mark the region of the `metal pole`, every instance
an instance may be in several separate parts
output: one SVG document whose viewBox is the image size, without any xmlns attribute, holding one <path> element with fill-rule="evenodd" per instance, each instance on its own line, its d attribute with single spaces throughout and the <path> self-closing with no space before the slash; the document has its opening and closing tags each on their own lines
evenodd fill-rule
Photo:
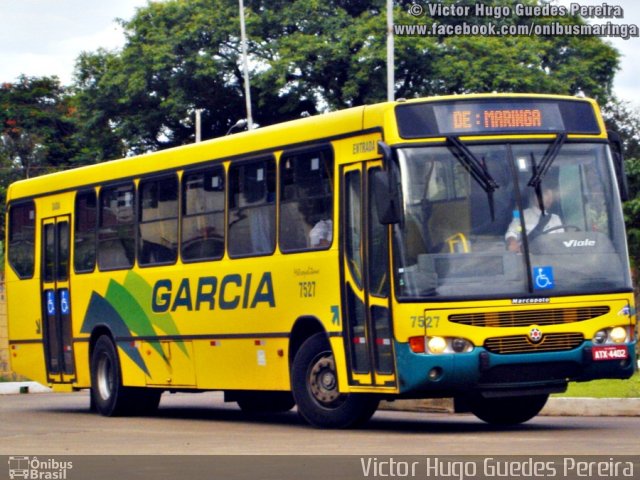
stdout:
<svg viewBox="0 0 640 480">
<path fill-rule="evenodd" d="M 195 109 L 195 141 L 196 143 L 201 142 L 201 117 L 202 109 Z"/>
<path fill-rule="evenodd" d="M 393 23 L 393 0 L 387 0 L 387 101 L 394 101 L 394 87 L 395 83 L 394 66 L 394 46 Z"/>
<path fill-rule="evenodd" d="M 244 73 L 244 83 L 247 118 L 248 130 L 253 130 L 253 122 L 251 104 L 250 87 L 248 63 L 247 52 L 247 44 L 243 0 L 239 0 L 240 15 L 241 35 L 242 52 Z"/>
</svg>

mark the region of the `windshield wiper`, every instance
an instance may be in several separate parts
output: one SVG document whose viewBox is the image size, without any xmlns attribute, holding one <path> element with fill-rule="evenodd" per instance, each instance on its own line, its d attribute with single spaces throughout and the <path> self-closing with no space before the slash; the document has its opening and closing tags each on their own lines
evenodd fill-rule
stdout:
<svg viewBox="0 0 640 480">
<path fill-rule="evenodd" d="M 561 148 L 566 141 L 568 135 L 564 132 L 560 132 L 557 136 L 554 142 L 547 149 L 539 165 L 536 164 L 533 154 L 531 155 L 532 171 L 532 176 L 528 183 L 529 186 L 534 188 L 539 205 L 539 207 L 543 215 L 545 214 L 541 188 L 540 186 L 543 178 L 546 174 L 554 161 L 558 155 Z"/>
<path fill-rule="evenodd" d="M 475 181 L 480 185 L 487 194 L 492 222 L 495 220 L 495 211 L 493 193 L 499 186 L 488 171 L 485 160 L 480 161 L 466 145 L 458 137 L 450 136 L 446 138 L 447 142 L 447 146 L 456 158 L 464 167 Z"/>
</svg>

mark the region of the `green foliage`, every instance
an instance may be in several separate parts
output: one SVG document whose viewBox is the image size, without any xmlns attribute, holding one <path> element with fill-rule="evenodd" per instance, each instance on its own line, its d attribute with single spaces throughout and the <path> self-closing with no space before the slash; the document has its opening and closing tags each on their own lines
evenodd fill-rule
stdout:
<svg viewBox="0 0 640 480">
<path fill-rule="evenodd" d="M 21 178 L 25 178 L 66 165 L 75 154 L 73 140 L 75 128 L 72 117 L 73 110 L 65 88 L 61 86 L 56 77 L 33 78 L 21 76 L 16 83 L 6 83 L 0 86 L 0 159 L 5 162 L 2 166 Z"/>
<path fill-rule="evenodd" d="M 76 65 L 76 102 L 84 148 L 82 161 L 99 160 L 123 153 L 137 153 L 193 142 L 195 108 L 203 109 L 203 137 L 222 136 L 245 112 L 237 0 L 168 0 L 150 3 L 128 21 L 122 21 L 128 39 L 122 51 L 83 53 Z M 254 118 L 262 126 L 320 112 L 386 100 L 386 24 L 384 0 L 245 0 Z M 396 37 L 396 97 L 409 97 L 473 92 L 540 92 L 574 94 L 580 90 L 604 103 L 609 100 L 613 76 L 618 66 L 618 53 L 598 38 L 555 36 L 483 37 L 477 36 L 423 37 Z M 410 1 L 397 2 L 394 13 L 396 24 L 478 22 L 496 22 L 506 24 L 556 21 L 581 24 L 580 18 L 501 18 L 471 17 L 415 18 L 407 12 Z M 502 0 L 484 0 L 485 5 L 513 5 L 512 1 Z M 524 4 L 539 5 L 541 0 L 522 0 Z M 468 0 L 454 2 L 475 5 Z M 455 0 L 442 0 L 447 5 Z"/>
<path fill-rule="evenodd" d="M 77 152 L 75 135 L 74 108 L 67 90 L 59 84 L 59 80 L 55 77 L 34 78 L 22 76 L 14 83 L 5 83 L 0 86 L 0 202 L 4 203 L 9 184 L 17 180 L 47 173 L 74 165 L 74 161 Z M 4 212 L 0 217 L 0 229 L 4 230 Z"/>
<path fill-rule="evenodd" d="M 622 380 L 611 379 L 577 383 L 572 382 L 565 393 L 557 395 L 563 397 L 581 397 L 604 398 L 640 398 L 640 373 L 636 372 L 630 379 Z"/>
<path fill-rule="evenodd" d="M 605 106 L 603 111 L 607 128 L 619 133 L 623 144 L 625 157 L 625 168 L 627 176 L 630 194 L 629 200 L 624 203 L 625 222 L 627 227 L 628 245 L 631 262 L 636 271 L 640 266 L 640 112 L 627 103 L 614 99 Z"/>
</svg>

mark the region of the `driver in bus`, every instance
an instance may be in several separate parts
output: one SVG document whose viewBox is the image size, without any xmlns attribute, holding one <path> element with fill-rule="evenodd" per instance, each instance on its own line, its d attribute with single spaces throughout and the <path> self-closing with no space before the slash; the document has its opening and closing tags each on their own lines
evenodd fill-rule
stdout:
<svg viewBox="0 0 640 480">
<path fill-rule="evenodd" d="M 559 216 L 549 211 L 556 200 L 557 195 L 554 189 L 547 186 L 542 188 L 542 200 L 545 211 L 543 216 L 535 190 L 531 190 L 529 196 L 529 207 L 523 211 L 524 221 L 526 232 L 529 237 L 534 237 L 545 232 L 554 233 L 560 233 L 564 232 L 563 224 Z M 522 229 L 521 222 L 519 215 L 515 215 L 505 234 L 506 247 L 508 251 L 517 253 L 521 251 L 521 233 Z"/>
</svg>

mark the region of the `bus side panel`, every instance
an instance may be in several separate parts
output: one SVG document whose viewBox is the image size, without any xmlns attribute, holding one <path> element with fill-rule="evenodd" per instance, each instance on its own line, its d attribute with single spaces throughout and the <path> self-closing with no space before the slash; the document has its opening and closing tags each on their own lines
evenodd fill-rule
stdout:
<svg viewBox="0 0 640 480">
<path fill-rule="evenodd" d="M 91 380 L 90 379 L 89 341 L 74 341 L 74 357 L 76 372 L 76 379 L 73 385 L 76 388 L 86 388 L 90 387 Z"/>
<path fill-rule="evenodd" d="M 289 390 L 288 361 L 287 350 L 288 340 L 280 338 L 257 339 L 229 339 L 200 341 L 195 342 L 194 353 L 196 370 L 198 374 L 198 388 L 207 389 L 254 390 Z"/>
<path fill-rule="evenodd" d="M 42 315 L 40 308 L 40 299 L 39 279 L 17 280 L 8 266 L 6 275 L 12 278 L 7 281 L 7 308 L 9 335 L 11 341 L 10 354 L 12 372 L 47 385 L 47 377 L 44 353 Z"/>
<path fill-rule="evenodd" d="M 192 341 L 187 341 L 183 340 L 173 341 L 164 340 L 162 341 L 150 341 L 141 342 L 146 364 L 150 374 L 146 376 L 146 381 L 147 385 L 167 385 L 187 387 L 196 387 L 196 377 L 194 367 Z"/>
</svg>

